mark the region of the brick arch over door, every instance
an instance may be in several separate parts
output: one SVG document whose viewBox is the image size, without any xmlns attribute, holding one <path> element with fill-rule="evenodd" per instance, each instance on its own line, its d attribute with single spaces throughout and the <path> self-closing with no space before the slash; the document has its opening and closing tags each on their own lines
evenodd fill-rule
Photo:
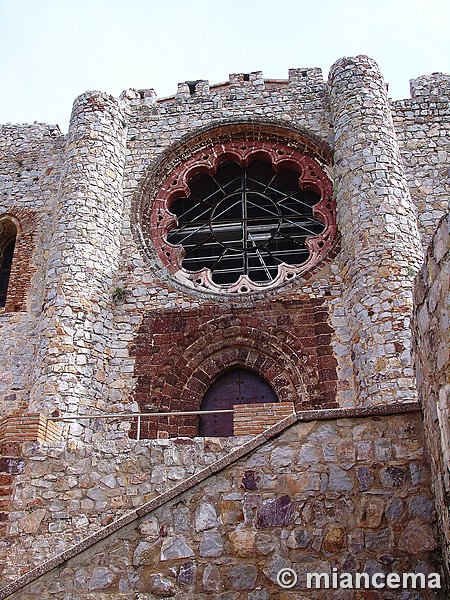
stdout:
<svg viewBox="0 0 450 600">
<path fill-rule="evenodd" d="M 281 401 L 293 401 L 298 409 L 336 407 L 336 362 L 331 349 L 331 329 L 327 323 L 327 310 L 322 299 L 291 303 L 271 303 L 269 307 L 235 308 L 207 305 L 192 311 L 171 310 L 146 314 L 130 351 L 135 357 L 135 374 L 137 382 L 134 397 L 142 412 L 172 412 L 199 410 L 206 390 L 220 374 L 234 367 L 249 369 L 258 374 L 269 383 Z M 198 436 L 198 418 L 186 417 L 163 417 L 148 420 L 142 429 L 142 434 L 151 438 L 158 435 L 180 436 Z"/>
</svg>

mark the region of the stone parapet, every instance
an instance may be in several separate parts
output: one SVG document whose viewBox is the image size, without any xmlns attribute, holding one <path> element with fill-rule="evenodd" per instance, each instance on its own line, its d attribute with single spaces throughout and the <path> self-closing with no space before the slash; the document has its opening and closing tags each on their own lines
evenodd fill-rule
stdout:
<svg viewBox="0 0 450 600">
<path fill-rule="evenodd" d="M 450 100 L 450 75 L 436 72 L 430 75 L 424 75 L 410 81 L 410 87 L 411 97 L 414 99 L 426 97 L 430 100 Z"/>
<path fill-rule="evenodd" d="M 123 435 L 115 440 L 105 437 L 104 430 L 96 433 L 91 444 L 75 446 L 69 442 L 36 443 L 20 441 L 0 443 L 0 562 L 3 566 L 0 578 L 14 578 L 18 568 L 21 573 L 32 564 L 43 562 L 56 551 L 67 550 L 75 540 L 93 534 L 142 505 L 186 481 L 238 449 L 241 444 L 249 441 L 248 437 L 220 439 L 216 438 L 141 440 L 132 440 Z"/>
<path fill-rule="evenodd" d="M 439 221 L 449 211 L 450 183 L 450 105 L 449 101 L 450 85 L 450 76 L 437 73 L 432 75 L 422 76 L 411 82 L 412 98 L 392 102 L 392 113 L 402 159 L 412 200 L 416 207 L 423 248 L 426 250 L 431 241 Z"/>
</svg>

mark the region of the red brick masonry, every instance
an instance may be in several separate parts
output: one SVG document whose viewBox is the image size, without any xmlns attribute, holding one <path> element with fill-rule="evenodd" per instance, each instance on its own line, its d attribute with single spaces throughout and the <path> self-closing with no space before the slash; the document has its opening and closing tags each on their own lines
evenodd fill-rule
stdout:
<svg viewBox="0 0 450 600">
<path fill-rule="evenodd" d="M 234 435 L 247 435 L 251 434 L 258 435 L 278 422 L 294 413 L 294 404 L 290 402 L 283 402 L 279 403 L 245 404 L 233 406 L 234 413 L 233 416 L 233 429 Z"/>
<path fill-rule="evenodd" d="M 6 214 L 0 215 L 2 217 L 6 217 L 10 216 L 17 220 L 19 227 L 16 240 L 8 287 L 5 307 L 0 309 L 0 311 L 11 312 L 21 311 L 26 309 L 26 298 L 34 270 L 31 260 L 35 245 L 35 237 L 37 217 L 35 212 L 21 207 L 11 207 Z"/>
<path fill-rule="evenodd" d="M 331 347 L 332 328 L 328 323 L 328 308 L 325 299 L 281 302 L 267 301 L 251 308 L 205 305 L 199 309 L 188 311 L 175 310 L 149 313 L 144 317 L 140 330 L 130 349 L 130 354 L 136 358 L 135 373 L 137 380 L 134 396 L 142 412 L 159 411 L 182 411 L 199 410 L 205 392 L 219 375 L 232 368 L 246 368 L 259 374 L 271 385 L 281 402 L 294 402 L 296 410 L 335 407 L 337 386 L 336 360 Z M 143 420 L 141 427 L 141 437 L 158 437 L 158 432 L 165 431 L 170 437 L 198 435 L 197 417 L 160 417 Z"/>
</svg>

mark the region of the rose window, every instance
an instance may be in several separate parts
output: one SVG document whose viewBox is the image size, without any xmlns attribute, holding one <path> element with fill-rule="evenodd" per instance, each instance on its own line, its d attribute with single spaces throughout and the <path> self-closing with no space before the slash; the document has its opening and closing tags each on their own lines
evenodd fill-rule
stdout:
<svg viewBox="0 0 450 600">
<path fill-rule="evenodd" d="M 198 153 L 181 166 L 165 183 L 155 203 L 152 217 L 157 249 L 162 260 L 178 279 L 191 286 L 218 292 L 247 292 L 272 287 L 306 272 L 318 263 L 330 248 L 336 230 L 331 183 L 322 170 L 311 158 L 287 147 L 253 142 L 250 146 L 226 144 Z"/>
</svg>

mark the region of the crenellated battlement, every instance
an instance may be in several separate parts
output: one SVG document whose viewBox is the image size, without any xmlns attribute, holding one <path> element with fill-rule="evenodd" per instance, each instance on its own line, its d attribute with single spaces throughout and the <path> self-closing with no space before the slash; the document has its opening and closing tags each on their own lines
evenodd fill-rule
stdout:
<svg viewBox="0 0 450 600">
<path fill-rule="evenodd" d="M 291 68 L 288 72 L 288 79 L 276 79 L 264 78 L 261 70 L 248 73 L 231 73 L 227 81 L 211 85 L 208 79 L 191 80 L 178 83 L 176 94 L 159 98 L 153 88 L 136 90 L 132 88 L 123 91 L 119 98 L 135 105 L 143 104 L 153 106 L 166 103 L 174 100 L 181 101 L 186 101 L 209 97 L 225 97 L 229 100 L 240 99 L 243 94 L 256 94 L 279 89 L 288 89 L 293 91 L 310 90 L 328 87 L 321 68 Z M 443 73 L 435 73 L 428 75 L 423 75 L 410 81 L 410 91 L 412 99 L 427 99 L 434 100 L 438 99 L 448 100 L 450 93 L 450 75 Z M 402 102 L 399 98 L 396 102 Z M 408 101 L 407 97 L 404 101 Z"/>
<path fill-rule="evenodd" d="M 254 96 L 267 91 L 290 89 L 288 90 L 296 91 L 326 86 L 321 68 L 293 68 L 289 70 L 287 79 L 280 79 L 264 78 L 261 70 L 248 73 L 231 73 L 227 81 L 211 85 L 208 79 L 190 80 L 178 83 L 175 95 L 158 98 L 153 88 L 137 90 L 130 88 L 122 92 L 120 99 L 130 102 L 132 105 L 147 104 L 151 105 L 162 104 L 172 101 L 186 101 L 204 98 L 224 97 L 230 100 L 240 99 L 247 94 Z"/>
<path fill-rule="evenodd" d="M 450 96 L 450 75 L 443 73 L 437 72 L 430 75 L 423 75 L 410 81 L 410 87 L 411 97 L 423 99 L 430 96 L 430 99 L 449 100 Z"/>
<path fill-rule="evenodd" d="M 289 81 L 288 79 L 290 85 L 297 85 L 308 86 L 317 84 L 322 85 L 325 83 L 323 76 L 322 69 L 318 68 L 294 68 L 289 70 Z"/>
<path fill-rule="evenodd" d="M 58 125 L 52 125 L 36 122 L 32 124 L 14 124 L 8 123 L 0 126 L 0 146 L 4 148 L 8 148 L 13 152 L 20 152 L 25 151 L 37 144 L 50 140 L 52 141 L 63 136 L 63 135 Z"/>
</svg>

